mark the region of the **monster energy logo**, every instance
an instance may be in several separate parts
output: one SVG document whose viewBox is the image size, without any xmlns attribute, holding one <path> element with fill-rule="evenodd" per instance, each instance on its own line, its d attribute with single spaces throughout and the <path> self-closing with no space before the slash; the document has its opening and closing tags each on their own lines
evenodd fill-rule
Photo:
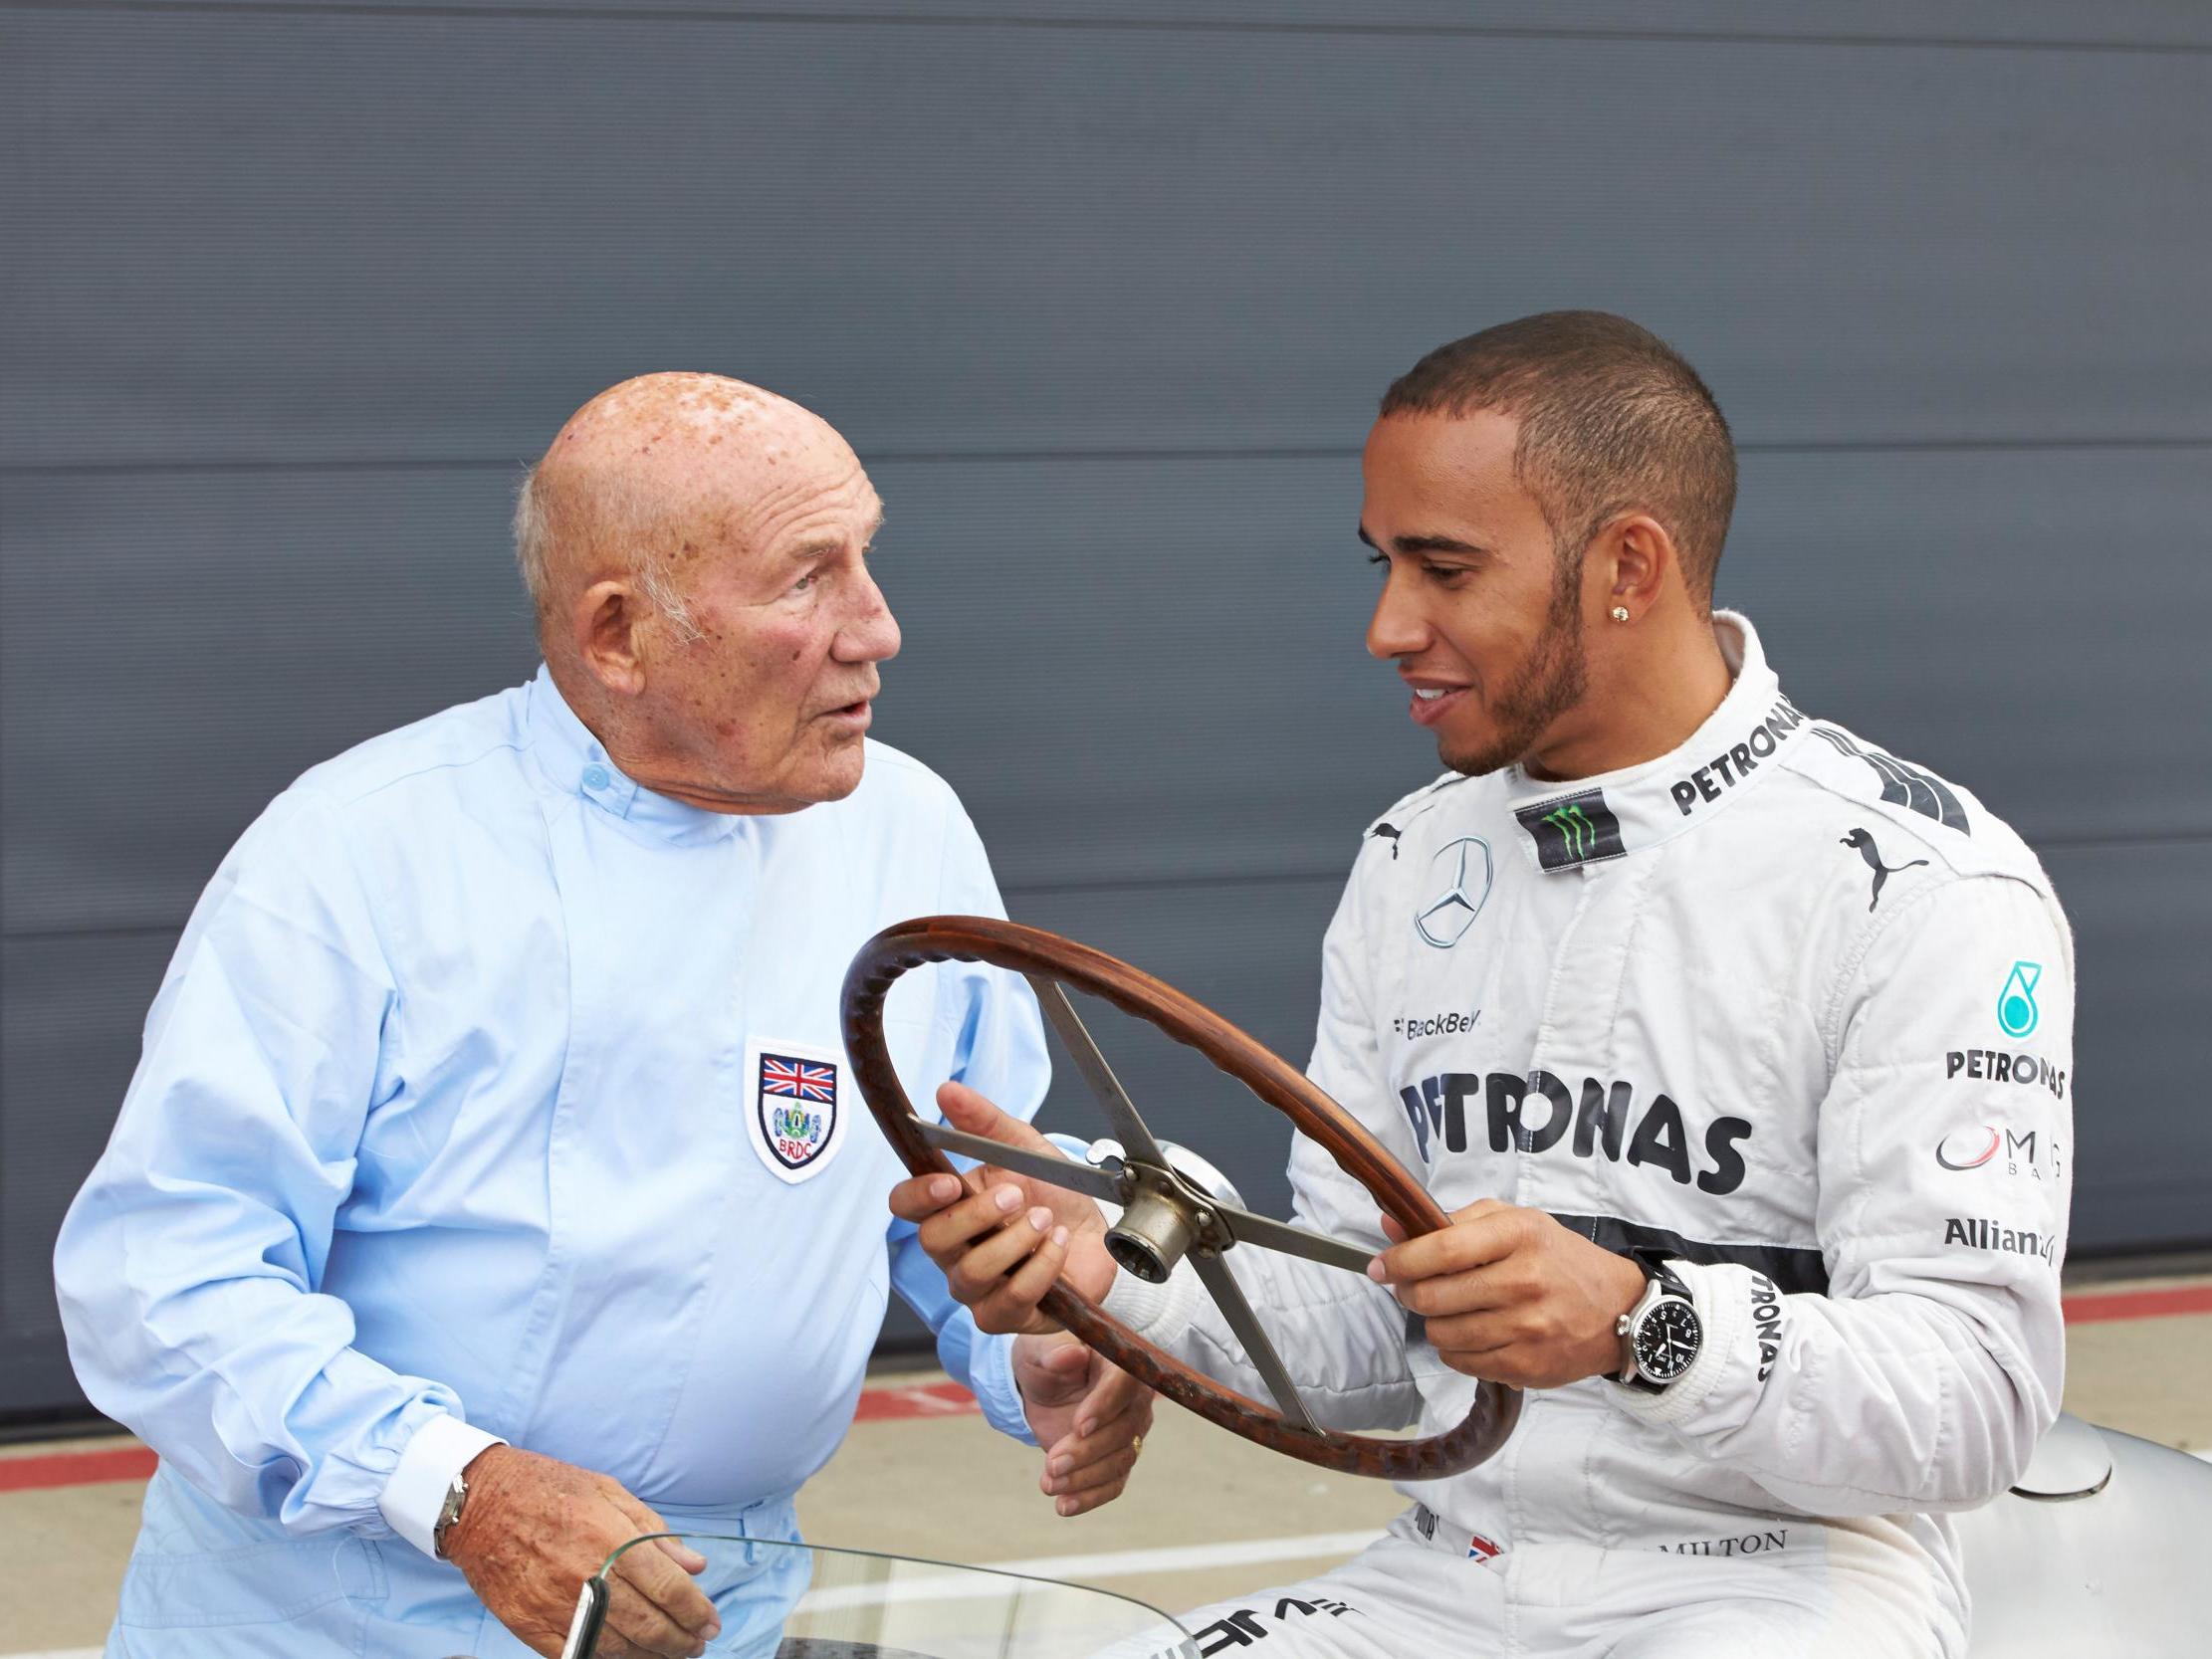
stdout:
<svg viewBox="0 0 2212 1659">
<path fill-rule="evenodd" d="M 1537 844 L 1540 868 L 1548 871 L 1564 869 L 1596 860 L 1619 856 L 1625 851 L 1619 819 L 1606 804 L 1602 790 L 1590 790 L 1569 798 L 1522 809 L 1515 815 Z"/>
<path fill-rule="evenodd" d="M 1542 820 L 1557 827 L 1565 844 L 1567 857 L 1574 861 L 1586 857 L 1595 844 L 1595 829 L 1579 805 L 1568 805 L 1546 814 Z"/>
</svg>

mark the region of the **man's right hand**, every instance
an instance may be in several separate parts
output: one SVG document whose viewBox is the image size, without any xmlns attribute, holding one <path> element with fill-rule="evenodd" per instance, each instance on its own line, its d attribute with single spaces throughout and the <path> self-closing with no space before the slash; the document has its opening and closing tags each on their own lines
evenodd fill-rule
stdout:
<svg viewBox="0 0 2212 1659">
<path fill-rule="evenodd" d="M 622 1544 L 641 1535 L 669 1531 L 660 1518 L 610 1477 L 502 1444 L 488 1448 L 467 1465 L 468 1497 L 445 1539 L 446 1554 L 494 1615 L 523 1642 L 550 1659 L 559 1653 L 572 1621 L 580 1587 Z M 706 1558 L 668 1539 L 624 1553 L 613 1576 L 607 1616 L 597 1653 L 617 1659 L 667 1659 L 701 1655 L 721 1628 L 713 1605 L 687 1575 L 704 1570 Z"/>
<path fill-rule="evenodd" d="M 1059 1276 L 1094 1303 L 1104 1297 L 1118 1270 L 1104 1244 L 1105 1216 L 1089 1197 L 988 1164 L 961 1177 L 944 1174 L 911 1177 L 891 1189 L 890 1208 L 900 1218 L 917 1223 L 922 1247 L 944 1272 L 954 1299 L 970 1309 L 978 1327 L 988 1333 L 1034 1333 L 1055 1329 L 1037 1305 Z M 978 1091 L 949 1082 L 936 1095 L 946 1121 L 958 1130 L 1058 1158 L 1064 1154 L 1030 1125 L 1003 1112 Z"/>
</svg>

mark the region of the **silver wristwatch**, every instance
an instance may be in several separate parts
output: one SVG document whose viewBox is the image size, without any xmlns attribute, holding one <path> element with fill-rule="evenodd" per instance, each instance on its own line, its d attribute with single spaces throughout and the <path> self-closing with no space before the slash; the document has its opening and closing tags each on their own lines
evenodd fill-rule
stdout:
<svg viewBox="0 0 2212 1659">
<path fill-rule="evenodd" d="M 468 1487 L 464 1472 L 457 1472 L 451 1480 L 433 1528 L 434 1551 L 439 1559 L 447 1559 L 446 1543 L 449 1531 L 459 1519 L 468 1494 Z"/>
<path fill-rule="evenodd" d="M 1648 1276 L 1645 1292 L 1635 1305 L 1617 1321 L 1616 1331 L 1622 1342 L 1622 1368 L 1616 1380 L 1643 1392 L 1659 1393 L 1687 1370 L 1700 1351 L 1703 1338 L 1702 1324 L 1686 1286 L 1659 1251 L 1639 1248 L 1626 1252 Z"/>
</svg>

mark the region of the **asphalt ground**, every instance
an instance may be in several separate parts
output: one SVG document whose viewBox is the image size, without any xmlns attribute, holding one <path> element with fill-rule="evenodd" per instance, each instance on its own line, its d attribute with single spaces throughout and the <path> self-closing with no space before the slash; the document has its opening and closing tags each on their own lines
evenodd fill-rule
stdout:
<svg viewBox="0 0 2212 1659">
<path fill-rule="evenodd" d="M 934 1373 L 885 1370 L 872 1377 L 861 1417 L 836 1457 L 800 1496 L 805 1535 L 819 1544 L 1024 1570 L 1098 1585 L 1174 1611 L 1301 1576 L 1346 1556 L 1404 1506 L 1387 1485 L 1322 1472 L 1257 1448 L 1165 1404 L 1128 1494 L 1100 1513 L 1063 1521 L 1037 1488 L 1038 1454 L 991 1432 L 960 1390 Z M 151 1453 L 124 1435 L 0 1447 L 0 1654 L 92 1659 L 104 1638 L 132 1540 Z M 2096 1270 L 2070 1275 L 2069 1409 L 2092 1421 L 2212 1456 L 2212 1274 L 2096 1280 Z"/>
</svg>

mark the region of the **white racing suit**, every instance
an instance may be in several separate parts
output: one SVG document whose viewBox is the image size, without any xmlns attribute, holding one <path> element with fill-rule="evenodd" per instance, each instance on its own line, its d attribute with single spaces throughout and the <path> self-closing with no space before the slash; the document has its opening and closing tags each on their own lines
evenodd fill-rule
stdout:
<svg viewBox="0 0 2212 1659">
<path fill-rule="evenodd" d="M 1980 1506 L 2014 1481 L 2061 1404 L 2074 988 L 2070 931 L 2036 858 L 1967 792 L 1797 711 L 1782 695 L 1747 622 L 1722 612 L 1715 624 L 1736 682 L 1716 714 L 1675 753 L 1613 775 L 1549 785 L 1513 769 L 1479 779 L 1450 774 L 1399 803 L 1370 829 L 1329 933 L 1313 1076 L 1451 1211 L 1485 1196 L 1545 1210 L 1605 1246 L 1657 1245 L 1677 1261 L 1705 1327 L 1699 1358 L 1658 1396 L 1600 1377 L 1528 1395 L 1518 1429 L 1493 1460 L 1458 1477 L 1401 1487 L 1418 1504 L 1363 1555 L 1321 1578 L 1186 1615 L 1203 1655 L 1423 1657 L 1962 1654 L 1967 1603 L 1949 1512 Z M 1467 1414 L 1476 1382 L 1443 1366 L 1389 1292 L 1360 1277 L 1245 1248 L 1228 1258 L 1315 1414 L 1333 1428 L 1446 1430 Z M 1267 1391 L 1186 1267 L 1164 1288 L 1121 1276 L 1105 1305 L 1151 1340 L 1256 1399 Z M 1289 1165 L 1300 1224 L 1382 1249 L 1376 1202 L 1302 1136 Z"/>
</svg>

